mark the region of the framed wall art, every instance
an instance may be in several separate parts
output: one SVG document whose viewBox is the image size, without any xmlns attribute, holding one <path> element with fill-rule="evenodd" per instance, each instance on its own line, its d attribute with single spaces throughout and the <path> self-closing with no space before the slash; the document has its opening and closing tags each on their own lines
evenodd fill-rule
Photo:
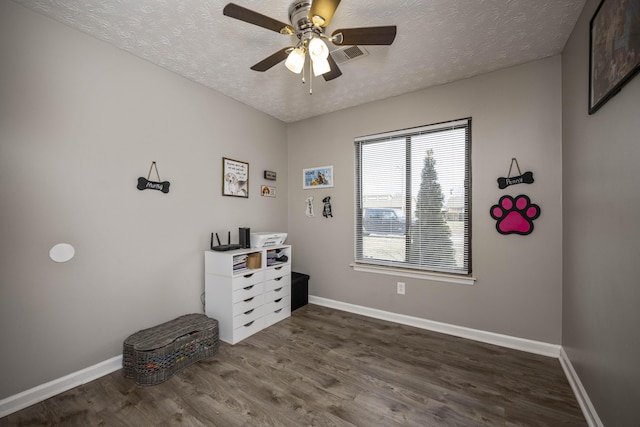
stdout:
<svg viewBox="0 0 640 427">
<path fill-rule="evenodd" d="M 263 185 L 261 187 L 261 196 L 266 197 L 276 197 L 276 187 L 275 187 Z"/>
<path fill-rule="evenodd" d="M 223 158 L 223 181 L 222 192 L 223 196 L 229 196 L 247 198 L 249 197 L 249 164 L 247 163 L 227 158 Z"/>
<path fill-rule="evenodd" d="M 640 0 L 602 0 L 590 22 L 589 113 L 593 114 L 622 89 L 640 70 Z"/>
<path fill-rule="evenodd" d="M 333 166 L 325 166 L 321 167 L 318 167 L 303 169 L 303 189 L 326 188 L 334 186 L 334 181 Z"/>
</svg>

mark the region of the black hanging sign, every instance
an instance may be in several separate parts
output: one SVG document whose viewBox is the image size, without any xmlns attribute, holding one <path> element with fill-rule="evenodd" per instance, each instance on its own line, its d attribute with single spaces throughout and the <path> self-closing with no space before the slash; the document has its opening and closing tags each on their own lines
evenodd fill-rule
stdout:
<svg viewBox="0 0 640 427">
<path fill-rule="evenodd" d="M 161 181 L 158 171 L 157 166 L 155 161 L 152 162 L 147 178 L 139 177 L 137 187 L 140 190 L 153 189 L 158 190 L 166 194 L 169 190 L 170 182 L 168 181 Z M 152 169 L 156 168 L 155 169 L 158 180 L 157 182 L 153 181 L 149 181 Z"/>
<path fill-rule="evenodd" d="M 523 174 L 521 172 L 516 158 L 512 158 L 510 167 L 508 177 L 501 177 L 497 179 L 499 188 L 503 189 L 511 185 L 519 184 L 523 183 L 530 184 L 534 182 L 534 180 L 532 172 L 528 171 Z M 511 177 L 512 166 L 515 163 L 518 170 L 519 176 Z"/>
</svg>

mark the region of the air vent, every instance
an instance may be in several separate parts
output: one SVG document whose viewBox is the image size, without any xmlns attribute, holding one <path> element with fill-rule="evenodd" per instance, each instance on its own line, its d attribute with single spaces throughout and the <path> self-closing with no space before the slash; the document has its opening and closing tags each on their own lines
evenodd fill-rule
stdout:
<svg viewBox="0 0 640 427">
<path fill-rule="evenodd" d="M 331 54 L 337 64 L 340 64 L 351 61 L 358 58 L 368 56 L 369 52 L 363 48 L 356 46 L 347 46 L 338 49 L 331 52 Z"/>
</svg>

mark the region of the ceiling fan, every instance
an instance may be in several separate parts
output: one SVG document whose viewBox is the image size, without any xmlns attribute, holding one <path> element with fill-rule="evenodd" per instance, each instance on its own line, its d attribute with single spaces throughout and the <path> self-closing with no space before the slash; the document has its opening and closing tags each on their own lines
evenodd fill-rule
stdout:
<svg viewBox="0 0 640 427">
<path fill-rule="evenodd" d="M 392 45 L 396 35 L 396 26 L 384 26 L 340 29 L 334 30 L 331 36 L 325 35 L 325 29 L 329 24 L 341 0 L 295 0 L 290 6 L 288 12 L 290 25 L 233 3 L 227 4 L 222 11 L 224 15 L 274 31 L 286 35 L 295 35 L 298 39 L 296 46 L 289 46 L 282 49 L 252 66 L 252 70 L 263 72 L 284 61 L 287 68 L 295 73 L 299 73 L 303 70 L 306 56 L 308 52 L 315 76 L 322 75 L 326 82 L 343 75 L 330 53 L 325 41 L 329 41 L 335 45 Z"/>
</svg>

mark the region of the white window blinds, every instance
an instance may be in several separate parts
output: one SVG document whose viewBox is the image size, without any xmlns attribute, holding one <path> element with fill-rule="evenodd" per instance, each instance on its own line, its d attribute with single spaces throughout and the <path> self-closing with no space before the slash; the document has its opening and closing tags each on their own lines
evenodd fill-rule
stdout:
<svg viewBox="0 0 640 427">
<path fill-rule="evenodd" d="M 471 118 L 356 138 L 355 143 L 355 164 L 356 202 L 355 235 L 356 263 L 405 268 L 466 275 L 471 273 L 470 234 L 471 169 L 470 160 Z"/>
</svg>

